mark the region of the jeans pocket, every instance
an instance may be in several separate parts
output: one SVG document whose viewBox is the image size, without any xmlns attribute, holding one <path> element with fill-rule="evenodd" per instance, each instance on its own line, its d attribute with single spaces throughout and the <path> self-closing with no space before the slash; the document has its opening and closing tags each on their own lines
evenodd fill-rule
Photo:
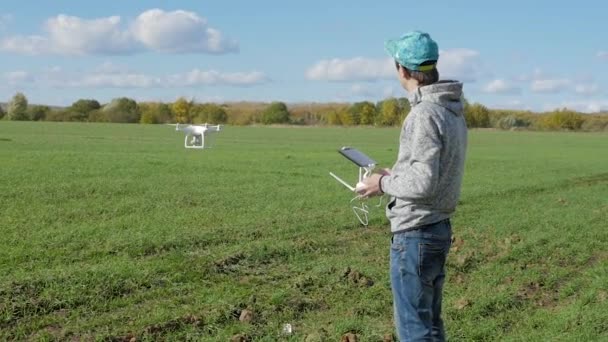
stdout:
<svg viewBox="0 0 608 342">
<path fill-rule="evenodd" d="M 432 286 L 436 278 L 443 273 L 445 263 L 449 246 L 442 242 L 440 243 L 428 243 L 424 242 L 419 244 L 419 257 L 418 274 L 423 283 Z"/>
</svg>

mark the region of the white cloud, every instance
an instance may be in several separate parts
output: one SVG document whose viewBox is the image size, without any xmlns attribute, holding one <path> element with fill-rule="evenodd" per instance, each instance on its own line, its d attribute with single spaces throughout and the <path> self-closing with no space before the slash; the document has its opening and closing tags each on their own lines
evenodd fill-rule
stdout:
<svg viewBox="0 0 608 342">
<path fill-rule="evenodd" d="M 12 86 L 32 83 L 36 80 L 35 79 L 31 74 L 25 71 L 13 71 L 5 73 L 4 77 L 8 84 Z"/>
<path fill-rule="evenodd" d="M 531 87 L 531 91 L 539 93 L 557 93 L 565 89 L 570 82 L 568 79 L 537 79 L 532 82 Z"/>
<path fill-rule="evenodd" d="M 194 69 L 186 73 L 170 75 L 167 80 L 169 85 L 174 86 L 187 86 L 210 85 L 225 85 L 248 86 L 269 82 L 269 80 L 265 74 L 259 71 L 245 72 L 223 73 L 213 70 L 206 71 L 197 69 Z"/>
<path fill-rule="evenodd" d="M 196 52 L 219 53 L 234 52 L 238 51 L 238 43 L 233 40 L 226 39 L 221 32 L 216 29 L 208 27 L 206 19 L 199 16 L 196 13 L 179 10 L 171 12 L 166 12 L 159 9 L 153 9 L 144 12 L 138 16 L 131 28 L 134 37 L 150 49 L 158 51 L 174 53 Z"/>
<path fill-rule="evenodd" d="M 121 54 L 134 52 L 140 48 L 128 32 L 121 29 L 121 18 L 117 16 L 88 20 L 76 17 L 63 15 L 60 15 L 55 18 L 49 19 L 46 24 L 46 29 L 52 52 L 60 54 L 73 54 L 77 55 L 86 54 Z"/>
<path fill-rule="evenodd" d="M 482 90 L 488 93 L 503 94 L 508 95 L 521 93 L 521 89 L 518 87 L 513 85 L 502 79 L 495 79 L 484 86 Z"/>
<path fill-rule="evenodd" d="M 366 85 L 358 83 L 357 84 L 353 84 L 350 89 L 351 94 L 354 96 L 367 98 L 374 97 L 376 90 L 371 88 L 367 85 Z"/>
<path fill-rule="evenodd" d="M 123 66 L 115 65 L 111 63 L 104 63 L 91 71 L 79 72 L 67 72 L 57 66 L 35 74 L 19 71 L 9 72 L 4 75 L 4 79 L 12 86 L 29 86 L 34 85 L 44 87 L 66 88 L 75 87 L 98 88 L 141 88 L 164 87 L 193 87 L 203 85 L 251 86 L 271 81 L 266 75 L 260 71 L 224 73 L 213 70 L 207 71 L 196 69 L 180 74 L 158 76 L 133 71 Z"/>
<path fill-rule="evenodd" d="M 594 83 L 595 84 L 579 84 L 575 86 L 575 92 L 579 94 L 586 95 L 593 95 L 599 93 L 600 89 L 598 85 Z"/>
<path fill-rule="evenodd" d="M 540 68 L 535 68 L 532 73 L 530 73 L 522 74 L 516 77 L 515 78 L 516 81 L 525 82 L 529 82 L 535 80 L 540 80 L 552 78 L 551 74 L 547 73 Z"/>
<path fill-rule="evenodd" d="M 153 76 L 135 73 L 121 73 L 119 74 L 96 74 L 86 75 L 82 78 L 68 84 L 69 86 L 74 87 L 110 88 L 148 88 L 162 85 L 161 79 Z"/>
<path fill-rule="evenodd" d="M 40 36 L 13 36 L 0 41 L 0 51 L 11 52 L 21 54 L 34 55 L 42 53 L 50 50 L 50 45 L 48 39 L 44 37 Z"/>
<path fill-rule="evenodd" d="M 523 110 L 532 110 L 532 108 L 529 104 L 529 103 L 524 102 L 521 100 L 515 99 L 505 102 L 504 102 L 493 104 L 489 104 L 489 107 L 497 109 Z"/>
<path fill-rule="evenodd" d="M 306 70 L 305 77 L 310 80 L 323 81 L 374 81 L 382 79 L 396 79 L 396 73 L 393 60 L 390 58 L 372 58 L 357 57 L 349 59 L 343 59 L 337 58 L 325 60 L 321 60 Z M 474 81 L 483 74 L 478 52 L 470 49 L 453 49 L 451 50 L 441 51 L 438 66 L 439 71 L 442 79 L 456 79 L 462 81 L 470 82 Z"/>
<path fill-rule="evenodd" d="M 401 88 L 399 88 L 399 91 L 396 87 L 392 86 L 387 86 L 383 89 L 382 94 L 383 98 L 396 97 L 400 96 L 404 97 L 407 95 L 403 92 L 405 92 L 405 90 Z M 401 93 L 398 92 L 401 91 Z"/>
<path fill-rule="evenodd" d="M 597 57 L 601 59 L 608 60 L 608 51 L 600 51 L 597 53 Z"/>
<path fill-rule="evenodd" d="M 479 52 L 471 49 L 459 48 L 461 49 L 455 49 L 440 51 L 440 55 L 438 63 L 438 69 L 442 79 L 452 79 L 467 82 L 475 82 L 483 73 L 481 61 L 479 57 Z"/>
<path fill-rule="evenodd" d="M 344 90 L 335 95 L 335 101 L 376 101 L 392 97 L 407 96 L 404 92 L 399 95 L 398 89 L 402 89 L 394 86 L 389 86 L 379 87 L 373 84 L 367 83 L 354 83 Z"/>
<path fill-rule="evenodd" d="M 349 59 L 342 59 L 336 58 L 329 60 L 321 60 L 311 67 L 306 72 L 306 78 L 310 80 L 325 81 L 372 81 L 396 77 L 394 64 L 390 58 L 375 59 L 359 57 Z"/>
<path fill-rule="evenodd" d="M 93 19 L 83 19 L 75 16 L 59 15 L 46 21 L 43 34 L 27 36 L 12 36 L 0 41 L 0 50 L 10 52 L 25 54 L 38 54 L 51 53 L 63 55 L 104 55 L 127 54 L 148 50 L 173 53 L 211 53 L 218 54 L 238 51 L 238 45 L 236 41 L 225 38 L 221 32 L 208 26 L 206 20 L 195 13 L 179 10 L 168 13 L 158 9 L 153 9 L 141 13 L 129 27 L 125 28 L 119 16 Z"/>
<path fill-rule="evenodd" d="M 0 30 L 4 30 L 12 21 L 13 17 L 11 14 L 0 14 Z"/>
</svg>

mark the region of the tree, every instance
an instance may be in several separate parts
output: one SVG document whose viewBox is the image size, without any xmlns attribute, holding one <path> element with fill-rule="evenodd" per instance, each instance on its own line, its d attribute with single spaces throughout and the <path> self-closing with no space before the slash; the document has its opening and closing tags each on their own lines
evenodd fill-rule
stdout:
<svg viewBox="0 0 608 342">
<path fill-rule="evenodd" d="M 262 114 L 262 123 L 267 124 L 284 123 L 288 123 L 290 119 L 290 114 L 285 103 L 281 102 L 273 102 L 266 108 Z"/>
<path fill-rule="evenodd" d="M 358 122 L 359 115 L 353 115 L 349 109 L 350 108 L 339 108 L 336 112 L 339 118 L 339 120 L 341 124 L 347 126 L 356 125 Z"/>
<path fill-rule="evenodd" d="M 97 110 L 101 108 L 101 106 L 97 100 L 91 99 L 80 99 L 75 102 L 68 108 L 69 114 L 69 121 L 87 121 L 91 112 Z"/>
<path fill-rule="evenodd" d="M 48 106 L 42 105 L 33 105 L 35 106 L 30 106 L 28 109 L 28 116 L 31 120 L 36 121 L 45 120 L 47 116 L 50 112 L 50 108 Z"/>
<path fill-rule="evenodd" d="M 326 119 L 328 124 L 333 125 L 342 125 L 342 123 L 341 118 L 339 114 L 339 110 L 331 110 L 330 112 L 326 114 Z"/>
<path fill-rule="evenodd" d="M 503 129 L 512 129 L 528 127 L 531 125 L 531 122 L 522 118 L 520 118 L 515 115 L 509 115 L 499 119 L 497 123 L 497 127 Z"/>
<path fill-rule="evenodd" d="M 2 107 L 1 105 L 0 108 L 0 120 L 3 119 L 3 118 L 5 115 L 6 114 L 3 108 Z"/>
<path fill-rule="evenodd" d="M 411 109 L 411 107 L 410 103 L 408 99 L 404 97 L 401 97 L 397 99 L 399 107 L 399 113 L 400 111 L 399 118 L 399 122 L 403 122 L 409 113 Z"/>
<path fill-rule="evenodd" d="M 27 111 L 28 103 L 26 96 L 22 93 L 18 91 L 13 97 L 8 106 L 8 114 L 7 116 L 9 120 L 27 120 L 29 119 Z"/>
<path fill-rule="evenodd" d="M 171 111 L 169 105 L 162 103 L 140 103 L 139 106 L 141 114 L 140 123 L 149 124 L 167 123 L 172 121 Z"/>
<path fill-rule="evenodd" d="M 191 118 L 193 123 L 226 123 L 228 119 L 228 116 L 225 109 L 218 105 L 211 103 L 204 104 L 196 104 L 192 106 L 191 113 Z"/>
<path fill-rule="evenodd" d="M 178 98 L 171 106 L 171 110 L 175 119 L 177 123 L 190 123 L 191 121 L 190 112 L 193 105 L 193 101 L 189 101 L 182 97 Z"/>
<path fill-rule="evenodd" d="M 349 111 L 358 113 L 359 120 L 358 123 L 362 125 L 373 125 L 377 116 L 376 109 L 373 103 L 366 101 L 362 102 L 358 102 L 352 105 L 349 109 Z"/>
<path fill-rule="evenodd" d="M 490 121 L 489 112 L 488 108 L 483 105 L 475 102 L 472 106 L 467 104 L 467 108 L 465 112 L 465 119 L 468 127 L 490 127 Z"/>
<path fill-rule="evenodd" d="M 379 112 L 380 114 L 378 119 L 380 124 L 386 126 L 393 126 L 401 123 L 401 114 L 398 100 L 394 98 L 389 98 L 379 103 Z"/>
<path fill-rule="evenodd" d="M 140 121 L 140 117 L 139 109 L 137 103 L 132 99 L 124 97 L 114 99 L 108 104 L 103 107 L 101 111 L 101 115 L 103 116 L 103 121 L 121 123 L 136 123 Z"/>
<path fill-rule="evenodd" d="M 560 130 L 579 130 L 584 122 L 584 119 L 582 115 L 578 113 L 564 108 L 564 109 L 555 111 L 548 115 L 543 118 L 541 124 L 544 128 Z"/>
</svg>

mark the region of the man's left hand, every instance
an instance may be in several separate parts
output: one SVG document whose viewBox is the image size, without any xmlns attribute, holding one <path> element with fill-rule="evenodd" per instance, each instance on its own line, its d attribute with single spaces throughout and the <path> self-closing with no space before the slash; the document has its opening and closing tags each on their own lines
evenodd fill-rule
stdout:
<svg viewBox="0 0 608 342">
<path fill-rule="evenodd" d="M 356 192 L 360 195 L 365 198 L 380 195 L 384 194 L 383 193 L 380 188 L 380 179 L 383 175 L 375 173 L 370 176 L 362 180 L 363 186 Z"/>
</svg>

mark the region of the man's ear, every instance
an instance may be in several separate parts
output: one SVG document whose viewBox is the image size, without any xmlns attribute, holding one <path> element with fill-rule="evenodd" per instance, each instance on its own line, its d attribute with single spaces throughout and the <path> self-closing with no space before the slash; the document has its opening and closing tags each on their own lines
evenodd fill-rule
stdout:
<svg viewBox="0 0 608 342">
<path fill-rule="evenodd" d="M 411 76 L 408 70 L 404 67 L 400 67 L 399 70 L 399 72 L 404 79 L 406 79 L 406 80 L 411 78 Z"/>
</svg>

